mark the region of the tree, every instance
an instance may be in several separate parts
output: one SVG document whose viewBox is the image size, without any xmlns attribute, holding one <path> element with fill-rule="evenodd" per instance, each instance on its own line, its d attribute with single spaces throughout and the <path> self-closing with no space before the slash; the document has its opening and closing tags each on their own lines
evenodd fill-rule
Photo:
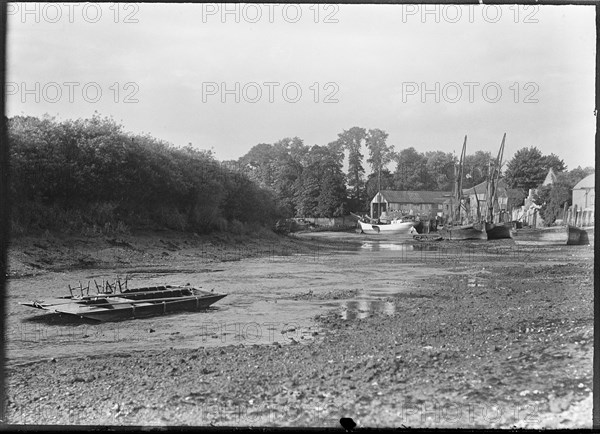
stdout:
<svg viewBox="0 0 600 434">
<path fill-rule="evenodd" d="M 367 134 L 365 142 L 369 153 L 369 157 L 367 161 L 371 166 L 373 172 L 376 173 L 383 169 L 387 164 L 391 162 L 394 154 L 393 147 L 387 145 L 386 142 L 388 135 L 385 131 L 378 129 L 370 129 Z"/>
<path fill-rule="evenodd" d="M 270 144 L 262 143 L 254 146 L 243 156 L 238 159 L 239 166 L 246 168 L 249 178 L 253 180 L 263 187 L 272 188 L 274 183 L 275 178 L 276 164 L 277 156 L 275 152 L 274 145 Z"/>
<path fill-rule="evenodd" d="M 351 207 L 355 210 L 360 207 L 361 201 L 361 190 L 364 183 L 363 176 L 365 171 L 362 165 L 363 155 L 361 151 L 363 142 L 366 138 L 366 129 L 358 127 L 353 127 L 348 130 L 344 130 L 343 132 L 338 134 L 338 141 L 344 149 L 348 150 L 348 162 L 349 166 L 347 179 L 349 187 L 353 188 L 353 203 Z"/>
<path fill-rule="evenodd" d="M 464 165 L 465 178 L 463 181 L 463 188 L 470 188 L 487 180 L 489 163 L 492 159 L 491 153 L 486 151 L 476 151 L 474 154 L 466 155 Z"/>
<path fill-rule="evenodd" d="M 426 190 L 431 189 L 433 183 L 429 176 L 427 168 L 427 159 L 423 154 L 418 152 L 412 147 L 400 151 L 395 156 L 397 167 L 394 176 L 394 187 L 398 190 Z"/>
<path fill-rule="evenodd" d="M 369 152 L 369 157 L 367 161 L 371 166 L 373 173 L 377 180 L 377 191 L 381 190 L 380 182 L 381 174 L 386 165 L 391 161 L 394 154 L 392 147 L 387 145 L 386 142 L 388 135 L 386 132 L 379 129 L 370 129 L 367 134 L 366 139 L 366 145 Z M 369 191 L 364 199 L 367 208 L 372 196 Z"/>
<path fill-rule="evenodd" d="M 565 205 L 568 207 L 571 203 L 571 190 L 565 182 L 562 180 L 559 182 L 549 185 L 539 187 L 534 194 L 533 197 L 535 203 L 541 205 L 540 210 L 540 214 L 546 225 L 552 225 L 557 219 L 562 217 Z"/>
<path fill-rule="evenodd" d="M 441 151 L 433 151 L 425 153 L 425 157 L 427 158 L 426 167 L 428 173 L 428 177 L 432 182 L 432 190 L 443 191 L 448 191 L 452 190 L 454 179 L 454 169 L 456 162 L 456 158 L 450 153 L 445 153 Z"/>
<path fill-rule="evenodd" d="M 594 173 L 595 169 L 592 167 L 581 168 L 579 165 L 578 167 L 562 174 L 565 178 L 567 183 L 572 187 L 573 187 L 580 181 L 589 175 Z"/>
<path fill-rule="evenodd" d="M 279 201 L 283 209 L 290 215 L 297 215 L 296 198 L 300 189 L 302 189 L 302 175 L 304 168 L 304 160 L 306 155 L 309 151 L 309 147 L 305 145 L 300 138 L 294 137 L 293 139 L 287 138 L 279 141 L 274 144 L 275 153 L 277 157 L 274 183 L 274 187 Z"/>
<path fill-rule="evenodd" d="M 16 117 L 9 120 L 9 135 L 11 142 L 11 192 L 18 199 L 12 216 L 21 230 L 38 229 L 81 230 L 91 227 L 115 227 L 124 222 L 134 227 L 152 224 L 180 230 L 209 231 L 219 227 L 226 228 L 228 220 L 266 223 L 278 214 L 273 195 L 253 182 L 236 167 L 216 161 L 210 151 L 201 151 L 191 147 L 177 148 L 166 142 L 148 135 L 134 135 L 123 131 L 123 127 L 112 120 L 96 114 L 90 118 L 58 122 L 52 118 Z M 290 139 L 289 153 L 301 152 L 302 144 Z M 266 159 L 269 144 L 261 152 Z"/>
<path fill-rule="evenodd" d="M 527 191 L 528 189 L 535 188 L 543 182 L 550 168 L 557 174 L 567 169 L 563 161 L 553 154 L 545 156 L 534 146 L 529 148 L 523 148 L 517 151 L 512 159 L 508 162 L 505 174 L 505 178 L 510 188 L 518 188 Z"/>
<path fill-rule="evenodd" d="M 346 197 L 345 180 L 339 155 L 330 146 L 320 146 L 314 145 L 305 156 L 304 167 L 300 180 L 301 188 L 297 189 L 295 199 L 297 215 L 301 217 L 333 217 L 339 215 L 343 212 L 343 206 Z"/>
<path fill-rule="evenodd" d="M 546 173 L 551 167 L 555 173 L 559 173 L 565 171 L 567 167 L 566 166 L 563 160 L 562 161 L 559 157 L 552 153 L 543 157 L 543 164 L 546 169 Z"/>
</svg>

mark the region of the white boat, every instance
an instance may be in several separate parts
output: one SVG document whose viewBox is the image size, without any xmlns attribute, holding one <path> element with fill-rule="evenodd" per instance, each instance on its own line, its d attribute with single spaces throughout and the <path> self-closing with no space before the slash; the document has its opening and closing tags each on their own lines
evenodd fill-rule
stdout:
<svg viewBox="0 0 600 434">
<path fill-rule="evenodd" d="M 416 222 L 408 221 L 392 221 L 388 223 L 367 223 L 359 219 L 359 223 L 363 232 L 367 234 L 409 234 L 416 233 L 416 231 L 413 227 Z"/>
</svg>

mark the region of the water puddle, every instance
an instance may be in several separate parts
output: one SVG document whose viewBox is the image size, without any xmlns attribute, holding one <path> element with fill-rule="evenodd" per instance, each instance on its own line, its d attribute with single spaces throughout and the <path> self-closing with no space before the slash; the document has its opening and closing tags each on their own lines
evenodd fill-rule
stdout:
<svg viewBox="0 0 600 434">
<path fill-rule="evenodd" d="M 396 307 L 393 301 L 371 300 L 354 300 L 350 301 L 341 302 L 341 319 L 348 320 L 363 319 L 377 313 L 392 316 L 396 313 Z"/>
</svg>

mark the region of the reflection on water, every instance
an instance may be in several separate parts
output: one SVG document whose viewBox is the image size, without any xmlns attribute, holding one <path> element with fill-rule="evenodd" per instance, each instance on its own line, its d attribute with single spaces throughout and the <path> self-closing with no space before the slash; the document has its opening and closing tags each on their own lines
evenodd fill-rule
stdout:
<svg viewBox="0 0 600 434">
<path fill-rule="evenodd" d="M 361 249 L 372 251 L 413 251 L 413 246 L 409 244 L 393 243 L 381 243 L 377 241 L 366 241 L 361 245 Z"/>
<path fill-rule="evenodd" d="M 369 316 L 374 313 L 382 313 L 390 316 L 395 314 L 395 305 L 392 301 L 372 300 L 355 300 L 351 301 L 346 301 L 341 304 L 342 313 L 341 314 L 342 319 L 347 320 L 361 319 Z"/>
<path fill-rule="evenodd" d="M 407 253 L 413 253 L 413 256 L 417 254 L 421 255 L 425 252 L 433 252 L 442 255 L 465 255 L 474 254 L 474 248 L 449 246 L 427 243 L 419 244 L 415 244 L 400 242 L 389 242 L 373 241 L 369 240 L 362 243 L 361 250 L 376 252 L 389 251 L 394 251 L 402 254 Z"/>
</svg>

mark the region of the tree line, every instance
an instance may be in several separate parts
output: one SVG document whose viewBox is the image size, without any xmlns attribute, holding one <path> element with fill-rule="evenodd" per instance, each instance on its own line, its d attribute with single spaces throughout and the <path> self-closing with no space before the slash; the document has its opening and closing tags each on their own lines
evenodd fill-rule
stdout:
<svg viewBox="0 0 600 434">
<path fill-rule="evenodd" d="M 111 119 L 95 115 L 89 119 L 70 120 L 59 122 L 49 117 L 16 116 L 8 120 L 11 170 L 12 221 L 14 230 L 23 232 L 38 229 L 68 229 L 79 230 L 97 226 L 99 230 L 123 227 L 150 228 L 161 227 L 202 232 L 268 222 L 282 215 L 270 190 L 261 188 L 249 179 L 217 161 L 210 151 L 197 150 L 190 146 L 178 148 L 148 135 L 137 135 L 124 132 L 123 127 Z"/>
<path fill-rule="evenodd" d="M 449 191 L 453 188 L 457 159 L 454 154 L 440 151 L 419 152 L 413 146 L 397 151 L 387 143 L 388 135 L 384 130 L 353 127 L 338 134 L 337 138 L 326 145 L 307 146 L 299 137 L 283 139 L 271 144 L 257 144 L 238 160 L 218 162 L 211 151 L 199 150 L 191 146 L 177 147 L 148 135 L 126 133 L 114 120 L 96 114 L 91 118 L 59 122 L 49 117 L 16 116 L 8 120 L 9 129 L 13 204 L 13 220 L 17 228 L 84 227 L 95 225 L 114 228 L 124 224 L 135 227 L 157 226 L 202 232 L 230 229 L 252 224 L 271 225 L 276 219 L 294 217 L 335 217 L 368 210 L 370 201 L 379 189 Z M 592 170 L 578 168 L 568 173 L 563 161 L 554 154 L 544 155 L 534 147 L 520 149 L 505 167 L 504 178 L 510 188 L 519 189 L 525 198 L 528 188 L 538 188 L 551 166 L 559 176 L 561 192 L 545 200 L 551 209 L 564 205 L 567 190 Z M 463 188 L 469 188 L 486 180 L 492 153 L 478 151 L 465 158 Z"/>
<path fill-rule="evenodd" d="M 411 147 L 396 153 L 393 147 L 387 144 L 388 133 L 380 129 L 369 129 L 353 127 L 338 134 L 338 138 L 324 146 L 308 146 L 298 137 L 284 139 L 272 144 L 261 143 L 255 146 L 237 162 L 255 182 L 273 192 L 288 215 L 307 217 L 332 217 L 344 215 L 351 211 L 362 211 L 369 208 L 369 202 L 379 189 L 408 190 L 429 190 L 448 191 L 452 189 L 456 159 L 453 154 L 440 151 L 421 153 Z M 479 167 L 492 157 L 489 153 L 479 151 L 467 157 L 467 166 L 472 169 L 469 182 L 474 185 L 484 180 L 486 175 Z M 369 170 L 368 175 L 363 163 L 366 154 Z M 348 170 L 344 172 L 344 161 L 347 161 Z M 395 171 L 390 170 L 390 166 L 395 164 Z"/>
<path fill-rule="evenodd" d="M 287 138 L 272 144 L 258 144 L 236 162 L 246 170 L 249 177 L 263 187 L 272 191 L 288 216 L 317 217 L 331 217 L 343 215 L 350 211 L 364 211 L 369 209 L 369 203 L 379 190 L 452 191 L 455 183 L 457 158 L 453 153 L 438 151 L 419 152 L 413 146 L 397 151 L 387 143 L 388 135 L 384 130 L 353 127 L 338 134 L 337 139 L 324 146 L 306 146 L 300 138 Z M 593 168 L 577 168 L 567 173 L 564 161 L 554 154 L 544 155 L 535 147 L 520 149 L 503 167 L 503 179 L 518 199 L 515 205 L 521 205 L 528 194 L 528 190 L 540 187 L 551 167 L 557 175 L 562 193 L 553 197 L 550 209 L 570 201 L 565 192 L 570 189 L 586 175 L 593 172 Z M 494 158 L 490 152 L 478 151 L 465 157 L 463 164 L 463 188 L 468 189 L 487 180 L 490 163 Z M 347 160 L 347 172 L 342 170 Z M 365 168 L 364 157 L 369 167 Z M 549 206 L 543 205 L 543 212 Z"/>
</svg>

